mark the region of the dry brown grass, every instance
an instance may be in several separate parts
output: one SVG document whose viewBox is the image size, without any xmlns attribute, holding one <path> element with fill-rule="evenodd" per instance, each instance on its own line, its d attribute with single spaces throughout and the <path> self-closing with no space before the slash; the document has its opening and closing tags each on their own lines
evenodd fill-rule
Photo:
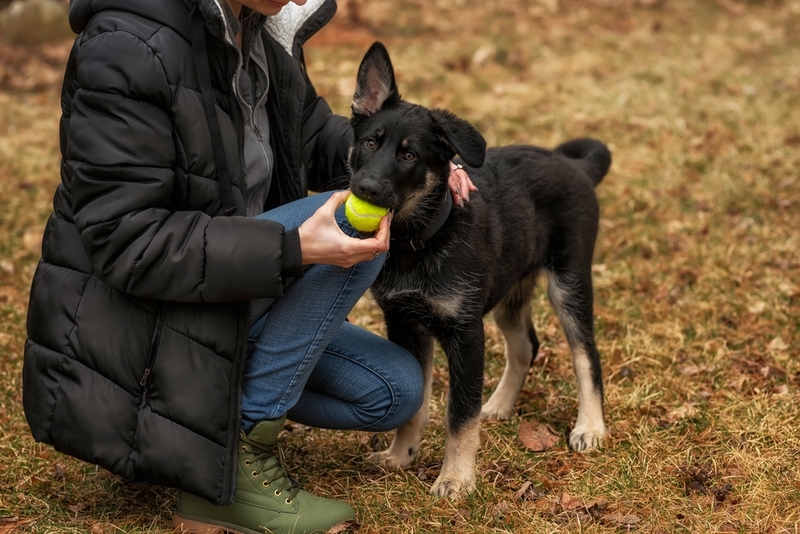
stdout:
<svg viewBox="0 0 800 534">
<path fill-rule="evenodd" d="M 429 106 L 446 107 L 477 124 L 491 144 L 523 142 L 552 146 L 570 137 L 588 135 L 607 141 L 615 154 L 612 171 L 598 189 L 603 222 L 595 256 L 596 322 L 599 348 L 604 358 L 610 438 L 604 450 L 583 455 L 567 451 L 564 438 L 576 415 L 575 388 L 564 338 L 541 290 L 535 296 L 534 321 L 544 344 L 512 420 L 484 424 L 478 490 L 455 503 L 435 499 L 426 492 L 437 473 L 443 450 L 442 413 L 447 380 L 442 365 L 435 382 L 433 416 L 419 460 L 407 472 L 386 472 L 364 464 L 362 455 L 385 444 L 389 437 L 292 427 L 286 438 L 294 475 L 319 493 L 347 498 L 358 510 L 364 533 L 445 532 L 607 532 L 635 528 L 642 532 L 798 532 L 800 493 L 800 363 L 800 278 L 798 192 L 800 132 L 800 1 L 588 1 L 526 0 L 500 3 L 460 0 L 352 0 L 308 50 L 309 68 L 319 90 L 339 113 L 347 113 L 358 62 L 373 39 L 390 47 L 404 97 Z M 28 286 L 57 174 L 58 95 L 44 74 L 40 81 L 0 82 L 0 193 L 5 208 L 0 213 L 0 432 L 0 534 L 16 526 L 31 532 L 166 532 L 172 492 L 128 483 L 31 442 L 20 408 L 20 370 Z M 527 453 L 517 436 L 520 421 L 551 424 L 563 437 L 559 444 L 545 453 Z M 502 366 L 502 341 L 490 318 L 487 322 L 487 392 L 496 385 Z M 368 298 L 353 313 L 353 321 L 380 332 L 380 315 Z"/>
</svg>

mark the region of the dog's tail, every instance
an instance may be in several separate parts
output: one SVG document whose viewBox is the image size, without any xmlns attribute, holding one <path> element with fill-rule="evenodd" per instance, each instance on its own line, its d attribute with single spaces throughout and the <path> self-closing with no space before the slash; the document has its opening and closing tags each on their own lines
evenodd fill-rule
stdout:
<svg viewBox="0 0 800 534">
<path fill-rule="evenodd" d="M 584 167 L 587 173 L 592 180 L 595 186 L 601 182 L 611 166 L 612 158 L 610 150 L 602 142 L 589 138 L 579 138 L 563 143 L 556 148 L 554 152 L 562 154 L 573 160 L 577 163 L 584 163 Z"/>
</svg>

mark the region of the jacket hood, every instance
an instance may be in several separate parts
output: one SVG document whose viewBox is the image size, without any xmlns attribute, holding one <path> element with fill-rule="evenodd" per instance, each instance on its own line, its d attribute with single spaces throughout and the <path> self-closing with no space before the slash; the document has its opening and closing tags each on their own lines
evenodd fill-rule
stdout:
<svg viewBox="0 0 800 534">
<path fill-rule="evenodd" d="M 84 30 L 93 16 L 101 11 L 112 10 L 132 13 L 168 26 L 190 41 L 190 22 L 188 11 L 192 5 L 192 0 L 70 0 L 69 20 L 72 30 L 77 34 Z M 290 56 L 295 55 L 304 42 L 330 20 L 336 10 L 335 0 L 309 0 L 302 7 L 290 2 L 276 15 L 268 17 L 265 27 L 275 40 L 280 43 Z M 224 0 L 197 0 L 209 31 L 218 38 L 232 41 L 232 36 L 225 34 L 229 27 L 229 18 L 233 16 Z"/>
<path fill-rule="evenodd" d="M 93 16 L 100 12 L 108 10 L 127 12 L 143 16 L 176 29 L 188 37 L 189 23 L 187 12 L 189 2 L 181 0 L 71 0 L 69 8 L 69 20 L 72 30 L 77 34 L 84 30 Z M 201 0 L 202 4 L 211 4 L 215 0 Z"/>
</svg>

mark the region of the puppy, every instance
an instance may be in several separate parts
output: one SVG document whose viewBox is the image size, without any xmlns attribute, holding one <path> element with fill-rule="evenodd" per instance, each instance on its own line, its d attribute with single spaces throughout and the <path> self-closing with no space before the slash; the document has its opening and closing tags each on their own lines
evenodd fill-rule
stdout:
<svg viewBox="0 0 800 534">
<path fill-rule="evenodd" d="M 352 193 L 366 201 L 393 210 L 390 256 L 371 290 L 385 317 L 388 338 L 412 352 L 423 365 L 426 392 L 422 408 L 409 422 L 398 428 L 390 448 L 369 458 L 392 467 L 409 467 L 419 450 L 421 434 L 429 418 L 434 340 L 440 342 L 449 363 L 449 390 L 446 414 L 446 444 L 442 471 L 430 490 L 434 495 L 452 498 L 475 489 L 480 418 L 509 418 L 539 344 L 531 319 L 530 303 L 537 275 L 546 274 L 549 299 L 556 311 L 569 342 L 578 386 L 578 417 L 568 442 L 578 452 L 599 446 L 605 436 L 601 366 L 593 335 L 593 296 L 591 266 L 600 213 L 594 189 L 610 168 L 611 154 L 602 143 L 588 139 L 571 140 L 552 151 L 532 146 L 512 146 L 488 149 L 482 135 L 467 122 L 444 110 L 432 110 L 401 100 L 388 53 L 382 43 L 374 43 L 359 66 L 351 120 L 355 136 L 349 158 Z M 499 385 L 483 408 L 484 334 L 482 317 L 492 311 L 505 340 L 506 367 Z M 479 191 L 464 207 L 453 207 L 448 185 L 450 162 L 457 154 Z"/>
</svg>

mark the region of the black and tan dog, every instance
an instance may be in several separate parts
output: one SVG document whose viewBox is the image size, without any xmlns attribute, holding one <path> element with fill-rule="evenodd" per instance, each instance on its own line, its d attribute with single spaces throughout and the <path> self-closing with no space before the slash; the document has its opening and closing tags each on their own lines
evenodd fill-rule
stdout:
<svg viewBox="0 0 800 534">
<path fill-rule="evenodd" d="M 388 338 L 411 351 L 422 363 L 426 384 L 424 405 L 412 420 L 398 429 L 389 449 L 373 455 L 371 460 L 397 467 L 409 467 L 418 452 L 422 430 L 428 422 L 434 339 L 440 343 L 448 359 L 449 373 L 445 454 L 441 472 L 430 492 L 451 498 L 474 489 L 480 418 L 508 418 L 539 346 L 531 318 L 530 303 L 537 275 L 546 273 L 549 299 L 556 310 L 570 346 L 578 385 L 578 417 L 568 443 L 579 452 L 600 445 L 605 435 L 601 366 L 593 335 L 593 297 L 591 267 L 599 214 L 594 188 L 607 173 L 612 155 L 602 143 L 588 139 L 571 140 L 552 151 L 532 146 L 512 146 L 488 149 L 478 130 L 446 110 L 432 110 L 400 100 L 389 55 L 383 45 L 375 42 L 360 65 L 352 108 L 355 138 L 350 157 L 352 194 L 393 211 L 390 256 L 371 290 L 385 315 Z M 498 387 L 482 409 L 484 345 L 483 316 L 492 311 L 505 339 L 506 368 Z M 447 183 L 452 159 L 458 155 L 479 191 L 464 207 L 453 207 Z"/>
</svg>

